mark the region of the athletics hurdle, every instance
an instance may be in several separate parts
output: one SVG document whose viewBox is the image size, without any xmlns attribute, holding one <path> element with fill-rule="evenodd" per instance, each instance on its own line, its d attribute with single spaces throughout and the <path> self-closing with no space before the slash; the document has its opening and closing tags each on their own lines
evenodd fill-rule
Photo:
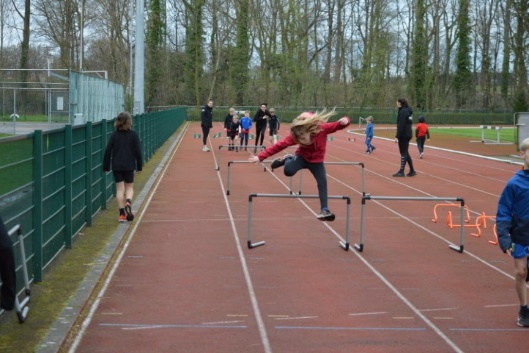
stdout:
<svg viewBox="0 0 529 353">
<path fill-rule="evenodd" d="M 249 163 L 253 164 L 254 163 L 247 161 L 243 161 L 239 160 L 237 161 L 229 161 L 228 164 L 227 183 L 226 191 L 226 195 L 230 196 L 231 173 L 231 164 L 249 164 Z M 292 176 L 290 179 L 290 192 L 292 195 Z M 260 163 L 268 163 L 267 161 L 263 161 Z M 266 171 L 266 167 L 265 166 L 264 171 Z"/>
<path fill-rule="evenodd" d="M 20 252 L 21 256 L 21 266 L 23 271 L 24 287 L 25 298 L 20 302 L 18 298 L 18 293 L 15 299 L 15 308 L 19 322 L 21 323 L 25 322 L 29 309 L 28 305 L 30 298 L 30 294 L 29 281 L 27 267 L 25 251 L 24 245 L 24 241 L 20 225 L 16 225 L 8 231 L 10 237 L 16 233 L 18 235 Z"/>
<path fill-rule="evenodd" d="M 315 199 L 319 198 L 319 195 L 301 195 L 279 194 L 249 194 L 248 219 L 248 224 L 247 245 L 249 249 L 265 245 L 265 241 L 255 242 L 257 243 L 252 243 L 252 237 L 251 233 L 252 229 L 252 204 L 253 198 L 261 197 L 276 198 L 296 198 L 294 199 L 307 198 Z M 341 199 L 346 200 L 347 207 L 346 214 L 346 242 L 340 242 L 341 247 L 346 251 L 350 250 L 349 249 L 349 244 L 350 236 L 349 232 L 350 226 L 350 207 L 351 201 L 350 197 L 346 196 L 336 196 L 330 195 L 327 199 Z"/>
<path fill-rule="evenodd" d="M 364 247 L 365 233 L 365 224 L 364 224 L 366 200 L 388 200 L 411 201 L 451 201 L 460 203 L 461 215 L 461 224 L 463 224 L 465 219 L 465 208 L 464 199 L 460 198 L 452 197 L 412 197 L 378 196 L 373 196 L 369 195 L 363 195 L 362 200 L 361 212 L 360 235 L 360 243 L 353 246 L 360 252 L 362 252 Z M 464 249 L 464 227 L 461 227 L 460 236 L 460 245 L 458 246 L 451 244 L 450 243 L 449 248 L 458 252 L 462 253 Z"/>
<path fill-rule="evenodd" d="M 500 142 L 500 138 L 502 127 L 503 126 L 497 126 L 479 125 L 482 130 L 482 135 L 481 142 L 485 144 L 502 144 L 509 145 L 513 143 L 509 142 Z M 485 131 L 487 130 L 495 130 L 497 134 L 497 138 L 496 141 L 488 139 L 485 138 Z"/>
<path fill-rule="evenodd" d="M 365 195 L 365 173 L 364 171 L 365 167 L 363 162 L 325 162 L 324 165 L 357 165 L 361 167 L 362 189 L 362 195 Z M 227 187 L 226 195 L 230 195 L 231 171 L 231 164 L 240 163 L 250 163 L 247 161 L 229 161 L 228 164 Z M 302 187 L 302 179 L 303 175 L 302 173 L 303 169 L 298 172 L 300 176 L 299 189 L 298 195 L 302 195 L 301 185 Z M 289 193 L 294 195 L 292 183 L 293 175 L 290 179 L 290 188 Z M 266 161 L 261 161 L 261 163 L 270 163 L 272 162 Z M 266 166 L 263 170 L 266 171 Z"/>
<path fill-rule="evenodd" d="M 238 146 L 222 145 L 218 145 L 219 153 L 217 154 L 215 170 L 219 171 L 220 170 L 221 154 L 222 148 L 236 147 L 240 149 L 239 150 L 241 149 L 239 145 Z M 262 151 L 263 150 L 267 148 L 264 146 L 257 146 L 258 149 L 259 147 Z M 257 147 L 253 146 L 251 147 L 254 149 Z M 249 149 L 250 147 L 251 146 L 246 147 Z M 245 148 L 244 146 L 243 148 Z"/>
</svg>

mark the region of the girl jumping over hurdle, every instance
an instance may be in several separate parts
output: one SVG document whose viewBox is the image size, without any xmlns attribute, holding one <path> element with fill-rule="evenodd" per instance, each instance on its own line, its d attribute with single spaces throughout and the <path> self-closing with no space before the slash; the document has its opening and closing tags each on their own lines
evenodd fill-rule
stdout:
<svg viewBox="0 0 529 353">
<path fill-rule="evenodd" d="M 282 157 L 274 159 L 271 165 L 272 170 L 284 166 L 284 174 L 287 176 L 293 176 L 300 170 L 305 168 L 309 170 L 316 180 L 317 184 L 321 208 L 321 212 L 317 215 L 318 219 L 324 221 L 334 221 L 335 215 L 328 209 L 328 198 L 326 172 L 324 164 L 324 160 L 326 149 L 327 135 L 331 134 L 339 130 L 346 128 L 350 123 L 349 117 L 343 117 L 335 122 L 328 122 L 328 119 L 335 114 L 335 110 L 328 111 L 324 110 L 320 112 L 303 112 L 292 121 L 289 134 L 284 139 L 277 142 L 260 153 L 249 158 L 249 162 L 260 162 L 290 146 L 299 145 L 294 155 L 288 154 Z"/>
</svg>

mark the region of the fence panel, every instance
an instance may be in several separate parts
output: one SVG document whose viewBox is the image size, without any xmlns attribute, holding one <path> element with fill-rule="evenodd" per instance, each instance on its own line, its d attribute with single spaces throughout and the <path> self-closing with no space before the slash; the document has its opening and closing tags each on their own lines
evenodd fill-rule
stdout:
<svg viewBox="0 0 529 353">
<path fill-rule="evenodd" d="M 95 123 L 90 122 L 77 126 L 67 125 L 61 129 L 46 131 L 36 130 L 33 134 L 0 139 L 0 212 L 8 229 L 17 224 L 22 227 L 28 274 L 31 281 L 42 281 L 42 270 L 50 265 L 61 251 L 72 246 L 72 240 L 84 226 L 89 226 L 94 215 L 101 209 L 106 207 L 106 202 L 113 196 L 115 188 L 112 173 L 103 173 L 102 168 L 102 160 L 108 139 L 114 130 L 114 120 L 102 119 Z M 161 145 L 175 132 L 186 119 L 186 108 L 133 116 L 133 127 L 138 133 L 144 147 L 143 158 L 146 163 Z M 23 289 L 23 281 L 21 259 L 17 257 L 17 287 Z M 14 245 L 18 247 L 18 239 L 13 238 Z"/>
</svg>

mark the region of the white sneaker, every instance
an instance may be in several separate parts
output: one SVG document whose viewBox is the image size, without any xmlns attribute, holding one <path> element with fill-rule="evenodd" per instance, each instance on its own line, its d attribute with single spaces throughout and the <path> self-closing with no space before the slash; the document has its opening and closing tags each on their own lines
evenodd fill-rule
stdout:
<svg viewBox="0 0 529 353">
<path fill-rule="evenodd" d="M 423 153 L 420 153 L 419 158 L 422 159 L 423 157 Z"/>
<path fill-rule="evenodd" d="M 206 146 L 204 146 L 202 150 L 205 152 L 209 152 L 211 150 Z"/>
</svg>

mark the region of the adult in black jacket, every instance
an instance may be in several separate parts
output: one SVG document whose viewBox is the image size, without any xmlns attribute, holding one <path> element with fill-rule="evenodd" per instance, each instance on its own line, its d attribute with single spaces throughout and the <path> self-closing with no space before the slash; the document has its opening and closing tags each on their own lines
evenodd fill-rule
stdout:
<svg viewBox="0 0 529 353">
<path fill-rule="evenodd" d="M 210 149 L 207 146 L 207 140 L 210 130 L 213 126 L 213 100 L 209 99 L 207 104 L 202 108 L 201 115 L 201 126 L 203 134 L 203 146 L 202 150 L 209 153 Z"/>
<path fill-rule="evenodd" d="M 112 134 L 109 140 L 104 154 L 103 165 L 103 170 L 106 172 L 110 171 L 111 161 L 112 158 L 112 169 L 116 186 L 116 199 L 119 209 L 119 222 L 133 221 L 134 216 L 131 210 L 133 194 L 134 171 L 142 172 L 142 155 L 140 139 L 137 133 L 132 130 L 132 119 L 130 113 L 126 112 L 122 112 L 117 117 L 115 121 L 115 130 Z"/>
<path fill-rule="evenodd" d="M 257 153 L 257 145 L 263 146 L 264 137 L 266 130 L 267 125 L 267 121 L 270 115 L 270 114 L 267 108 L 267 103 L 262 103 L 259 110 L 255 114 L 253 120 L 255 123 L 256 129 L 255 142 L 255 146 L 254 153 Z"/>
<path fill-rule="evenodd" d="M 398 112 L 397 121 L 397 126 L 395 140 L 398 143 L 400 156 L 400 170 L 392 176 L 395 177 L 405 177 L 405 168 L 407 162 L 410 170 L 406 175 L 410 177 L 416 175 L 411 157 L 408 151 L 410 141 L 412 137 L 412 116 L 413 112 L 411 107 L 410 107 L 406 98 L 399 98 L 397 101 Z"/>
</svg>

